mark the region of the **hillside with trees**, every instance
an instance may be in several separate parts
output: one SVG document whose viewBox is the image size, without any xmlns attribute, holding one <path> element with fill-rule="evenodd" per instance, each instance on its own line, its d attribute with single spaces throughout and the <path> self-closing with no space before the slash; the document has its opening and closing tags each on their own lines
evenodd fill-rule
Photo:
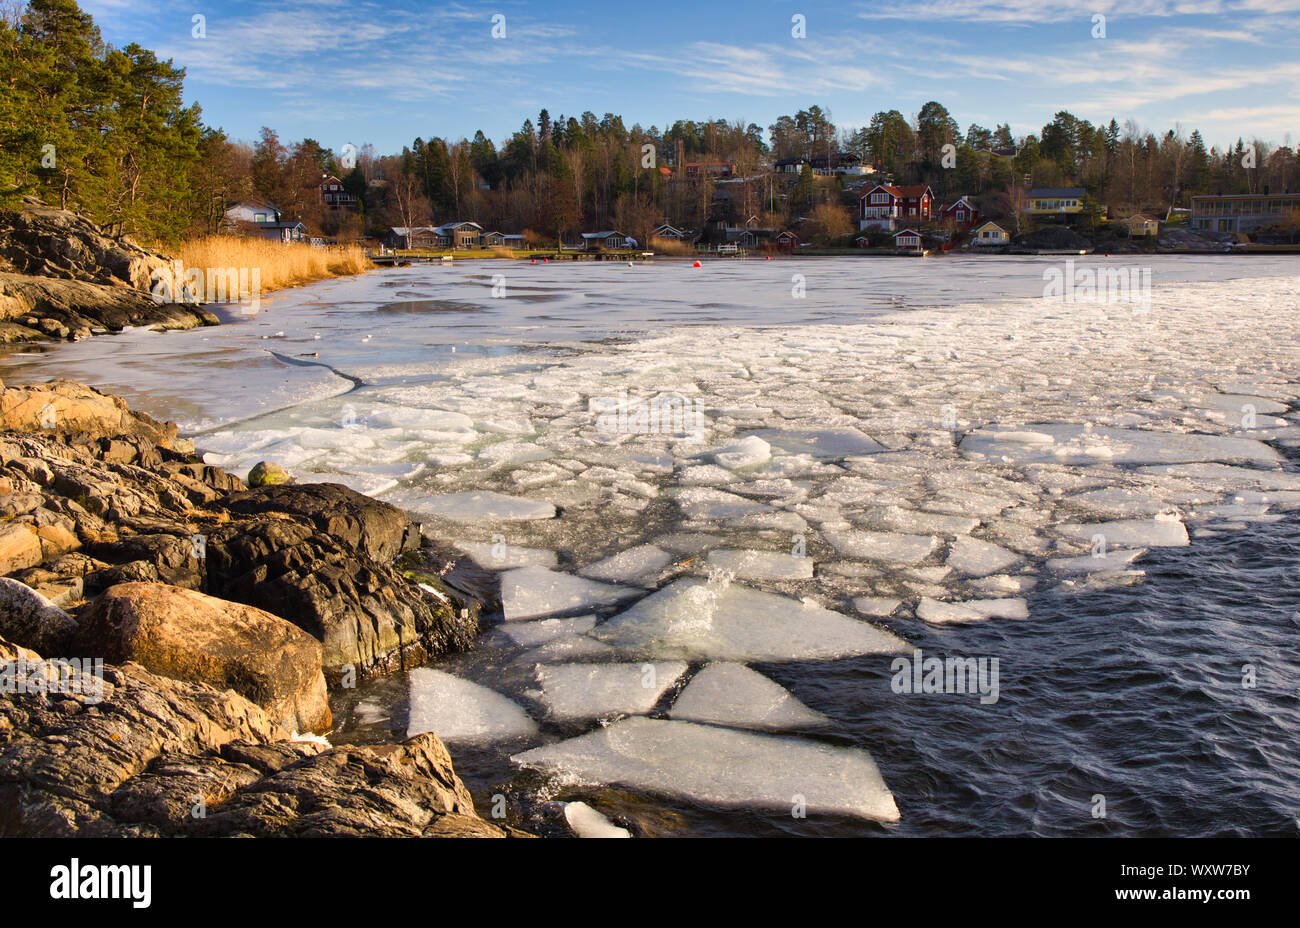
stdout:
<svg viewBox="0 0 1300 928">
<path fill-rule="evenodd" d="M 964 194 L 978 198 L 989 215 L 1014 215 L 1018 189 L 1082 185 L 1093 204 L 1108 204 L 1113 214 L 1187 207 L 1193 194 L 1294 191 L 1298 168 L 1296 150 L 1243 136 L 1228 148 L 1207 147 L 1199 132 L 1178 126 L 1156 133 L 1116 119 L 1097 125 L 1061 110 L 1037 133 L 1016 137 L 1008 125 L 962 127 L 942 103 L 929 101 L 914 116 L 883 108 L 863 127 L 836 126 L 829 112 L 815 104 L 766 126 L 721 119 L 644 127 L 613 113 L 565 115 L 542 110 L 499 144 L 479 130 L 471 138 L 430 131 L 395 153 L 377 155 L 369 145 L 347 160 L 315 140 L 283 141 L 272 127 L 246 142 L 204 124 L 198 104 L 183 104 L 184 71 L 137 44 L 113 49 L 74 0 L 33 0 L 24 8 L 10 4 L 0 19 L 0 205 L 12 205 L 28 195 L 83 212 L 110 232 L 166 242 L 217 230 L 226 205 L 252 198 L 268 201 L 318 235 L 345 240 L 381 235 L 390 227 L 472 220 L 487 228 L 547 241 L 589 230 L 617 229 L 646 242 L 650 228 L 665 220 L 691 230 L 755 219 L 765 227 L 782 228 L 802 220 L 815 235 L 831 238 L 852 228 L 853 176 L 811 171 L 772 172 L 774 162 L 854 157 L 901 184 L 928 182 L 942 203 Z M 319 184 L 325 175 L 337 176 L 359 203 L 354 211 L 324 209 Z M 708 170 L 688 166 L 726 163 L 725 184 Z"/>
</svg>

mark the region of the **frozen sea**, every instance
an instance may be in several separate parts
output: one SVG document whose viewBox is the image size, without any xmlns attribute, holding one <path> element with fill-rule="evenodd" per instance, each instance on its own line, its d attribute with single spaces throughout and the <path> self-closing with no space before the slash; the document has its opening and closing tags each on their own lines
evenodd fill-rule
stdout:
<svg viewBox="0 0 1300 928">
<path fill-rule="evenodd" d="M 209 461 L 242 475 L 260 459 L 281 463 L 300 481 L 338 481 L 407 508 L 433 542 L 462 560 L 453 574 L 491 602 L 477 649 L 336 695 L 334 743 L 434 731 L 445 739 L 481 810 L 547 833 L 602 832 L 601 814 L 635 835 L 1296 835 L 1300 822 L 1300 264 L 1288 256 L 1074 258 L 1073 271 L 1150 268 L 1150 302 L 1045 299 L 1044 272 L 1065 269 L 1065 258 L 819 259 L 553 264 L 482 261 L 386 270 L 273 295 L 254 313 L 226 307 L 227 326 L 176 333 L 138 331 L 6 355 L 0 374 L 8 382 L 67 377 L 94 384 L 182 427 Z"/>
</svg>

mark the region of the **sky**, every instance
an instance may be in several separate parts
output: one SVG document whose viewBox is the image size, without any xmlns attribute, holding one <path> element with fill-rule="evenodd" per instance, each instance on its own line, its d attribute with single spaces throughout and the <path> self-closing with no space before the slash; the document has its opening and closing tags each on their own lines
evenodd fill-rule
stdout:
<svg viewBox="0 0 1300 928">
<path fill-rule="evenodd" d="M 840 127 L 865 126 L 876 111 L 897 109 L 910 118 L 930 99 L 944 103 L 962 128 L 1008 122 L 1017 136 L 1037 131 L 1062 108 L 1095 123 L 1131 120 L 1144 131 L 1200 130 L 1208 145 L 1232 144 L 1239 136 L 1290 145 L 1300 138 L 1300 0 L 873 0 L 869 2 L 610 0 L 604 3 L 527 0 L 440 2 L 412 0 L 81 0 L 109 42 L 120 46 L 135 41 L 186 68 L 186 99 L 201 104 L 205 121 L 238 139 L 253 140 L 268 125 L 286 142 L 312 137 L 330 149 L 373 143 L 377 154 L 396 153 L 416 137 L 470 138 L 479 129 L 499 143 L 544 108 L 554 117 L 613 112 L 630 125 L 665 128 L 677 119 L 728 119 L 768 126 L 779 116 L 819 104 Z"/>
</svg>

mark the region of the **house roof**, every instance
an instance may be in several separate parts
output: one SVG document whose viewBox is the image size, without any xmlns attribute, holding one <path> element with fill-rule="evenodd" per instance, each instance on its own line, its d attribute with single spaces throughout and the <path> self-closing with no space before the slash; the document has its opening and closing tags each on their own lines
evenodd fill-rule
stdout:
<svg viewBox="0 0 1300 928">
<path fill-rule="evenodd" d="M 1029 190 L 1027 194 L 1029 198 L 1082 198 L 1086 193 L 1085 188 L 1072 187 L 1068 188 L 1033 188 Z"/>
<path fill-rule="evenodd" d="M 909 185 L 896 185 L 888 183 L 878 183 L 867 189 L 860 195 L 859 199 L 868 195 L 878 189 L 882 189 L 899 199 L 918 199 L 926 193 L 931 193 L 929 186 L 925 184 Z"/>
<path fill-rule="evenodd" d="M 991 226 L 1005 233 L 1008 231 L 992 220 L 987 220 L 977 225 L 974 230 L 976 232 L 987 227 Z"/>
<path fill-rule="evenodd" d="M 605 238 L 615 235 L 626 238 L 621 232 L 611 230 L 609 231 L 605 231 L 590 233 L 582 233 L 581 237 L 585 239 L 592 239 Z"/>
<path fill-rule="evenodd" d="M 261 210 L 270 210 L 280 214 L 282 211 L 269 202 L 258 199 L 245 199 L 232 204 L 226 209 L 227 213 L 239 208 L 244 207 L 254 211 Z"/>
<path fill-rule="evenodd" d="M 895 233 L 894 237 L 898 238 L 902 236 L 908 235 L 920 237 L 920 233 L 912 229 L 905 229 Z"/>
<path fill-rule="evenodd" d="M 1150 217 L 1143 214 L 1134 214 L 1121 221 L 1128 222 L 1138 221 L 1149 222 L 1157 221 L 1152 217 Z"/>
<path fill-rule="evenodd" d="M 390 231 L 396 235 L 403 236 L 425 232 L 432 233 L 438 231 L 433 227 L 425 226 L 423 227 L 390 227 Z"/>
<path fill-rule="evenodd" d="M 255 224 L 260 228 L 266 230 L 306 228 L 302 222 L 298 221 L 285 221 L 281 222 L 260 222 Z"/>
<path fill-rule="evenodd" d="M 469 221 L 454 221 L 445 223 L 433 229 L 433 231 L 443 234 L 450 231 L 466 226 L 471 226 L 482 231 L 482 227 L 476 223 Z"/>
<path fill-rule="evenodd" d="M 975 208 L 969 199 L 968 195 L 963 195 L 948 205 L 943 207 L 941 211 L 945 212 L 951 210 L 964 203 L 970 210 Z"/>
</svg>

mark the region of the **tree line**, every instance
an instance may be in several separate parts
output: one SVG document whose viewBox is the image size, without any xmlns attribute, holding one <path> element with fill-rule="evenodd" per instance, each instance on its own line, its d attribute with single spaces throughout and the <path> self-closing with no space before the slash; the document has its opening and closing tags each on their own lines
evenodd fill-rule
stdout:
<svg viewBox="0 0 1300 928">
<path fill-rule="evenodd" d="M 1037 133 L 1016 137 L 1008 125 L 962 127 L 942 103 L 930 101 L 911 119 L 896 109 L 877 112 L 865 127 L 838 126 L 820 105 L 779 117 L 769 126 L 726 120 L 679 120 L 666 127 L 627 125 L 619 114 L 552 115 L 544 108 L 499 145 L 479 130 L 472 138 L 417 137 L 399 153 L 377 155 L 367 144 L 347 158 L 312 139 L 286 143 L 269 127 L 249 143 L 204 124 L 198 104 L 183 105 L 183 70 L 136 44 L 113 49 L 74 0 L 34 0 L 19 7 L 11 1 L 0 15 L 0 203 L 12 205 L 31 193 L 52 204 L 80 210 L 112 232 L 168 241 L 217 229 L 226 205 L 256 197 L 324 235 L 348 239 L 381 234 L 391 226 L 417 226 L 466 219 L 488 228 L 551 240 L 586 230 L 617 229 L 642 239 L 662 220 L 695 230 L 756 217 L 765 227 L 786 227 L 806 216 L 823 236 L 851 229 L 852 176 L 816 177 L 807 169 L 787 175 L 769 172 L 772 162 L 824 158 L 832 165 L 850 155 L 900 184 L 928 183 L 942 202 L 966 193 L 980 199 L 990 214 L 1012 214 L 1017 190 L 1025 186 L 1085 186 L 1091 199 L 1124 213 L 1187 206 L 1193 194 L 1294 191 L 1298 167 L 1296 150 L 1253 139 L 1220 150 L 1178 125 L 1157 135 L 1131 122 L 1096 125 L 1062 110 Z M 357 201 L 356 210 L 328 210 L 321 201 L 320 183 L 333 174 Z M 707 170 L 688 172 L 689 162 L 729 162 L 737 182 L 717 186 Z"/>
</svg>

